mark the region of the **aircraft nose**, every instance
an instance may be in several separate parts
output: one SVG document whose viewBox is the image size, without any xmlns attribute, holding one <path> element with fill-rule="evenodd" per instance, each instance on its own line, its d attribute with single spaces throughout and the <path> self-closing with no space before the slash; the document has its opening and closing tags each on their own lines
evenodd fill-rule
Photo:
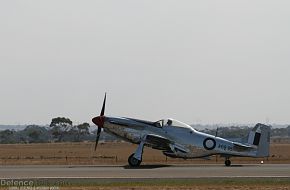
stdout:
<svg viewBox="0 0 290 190">
<path fill-rule="evenodd" d="M 105 120 L 105 117 L 103 116 L 97 116 L 99 117 L 94 117 L 92 120 L 92 122 L 98 126 L 99 127 L 103 128 Z"/>
</svg>

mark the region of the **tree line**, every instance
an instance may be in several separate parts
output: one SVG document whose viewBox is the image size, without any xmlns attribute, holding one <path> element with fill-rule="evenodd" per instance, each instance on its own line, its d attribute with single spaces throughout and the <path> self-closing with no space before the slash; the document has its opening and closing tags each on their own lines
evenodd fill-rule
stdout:
<svg viewBox="0 0 290 190">
<path fill-rule="evenodd" d="M 25 129 L 17 131 L 8 129 L 6 130 L 0 131 L 0 144 L 30 143 L 37 143 L 60 142 L 75 142 L 90 141 L 94 141 L 96 136 L 96 131 L 90 131 L 90 123 L 84 123 L 76 125 L 73 125 L 73 122 L 69 118 L 61 117 L 56 117 L 58 118 L 53 118 L 49 126 L 47 127 L 35 125 L 28 125 Z M 240 138 L 243 137 L 246 139 L 249 132 L 252 128 L 247 126 L 233 126 L 229 127 L 218 127 L 218 129 L 204 129 L 199 131 L 225 138 L 244 140 Z M 290 137 L 290 126 L 283 128 L 271 128 L 271 137 Z M 100 140 L 106 140 L 110 141 L 114 140 L 118 140 L 117 138 L 108 134 L 104 132 L 101 135 Z"/>
<path fill-rule="evenodd" d="M 77 142 L 91 139 L 90 138 L 90 134 L 89 130 L 90 126 L 88 123 L 84 123 L 77 125 L 73 125 L 73 122 L 68 118 L 60 117 L 56 117 L 58 118 L 53 118 L 49 127 L 45 127 L 36 125 L 29 125 L 23 130 L 16 131 L 7 129 L 7 130 L 0 131 L 0 143 L 5 144 L 10 143 L 8 144 L 19 143 L 37 143 L 56 142 L 73 141 Z"/>
<path fill-rule="evenodd" d="M 214 129 L 204 129 L 199 131 L 204 132 L 212 135 L 217 136 L 224 138 L 240 138 L 242 137 L 247 138 L 248 135 L 252 128 L 247 126 L 232 126 L 228 127 L 218 127 Z M 275 128 L 271 127 L 271 131 L 270 133 L 271 137 L 286 137 L 290 138 L 290 124 L 289 126 L 282 128 Z"/>
</svg>

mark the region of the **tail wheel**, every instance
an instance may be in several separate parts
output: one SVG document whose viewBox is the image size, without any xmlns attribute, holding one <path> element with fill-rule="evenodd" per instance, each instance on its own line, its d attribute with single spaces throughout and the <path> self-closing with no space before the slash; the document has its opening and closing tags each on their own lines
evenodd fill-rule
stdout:
<svg viewBox="0 0 290 190">
<path fill-rule="evenodd" d="M 140 165 L 142 161 L 141 159 L 141 161 L 135 158 L 134 155 L 133 153 L 130 157 L 129 155 L 128 162 L 131 167 L 136 167 L 140 166 Z"/>
<path fill-rule="evenodd" d="M 231 161 L 228 159 L 226 159 L 225 162 L 225 166 L 231 166 Z"/>
</svg>

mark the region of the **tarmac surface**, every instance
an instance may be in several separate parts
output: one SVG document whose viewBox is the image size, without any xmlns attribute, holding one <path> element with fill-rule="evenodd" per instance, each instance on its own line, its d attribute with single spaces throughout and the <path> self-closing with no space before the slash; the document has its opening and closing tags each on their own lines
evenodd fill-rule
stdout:
<svg viewBox="0 0 290 190">
<path fill-rule="evenodd" d="M 230 167 L 226 167 L 223 165 L 144 165 L 137 168 L 131 168 L 128 166 L 55 166 L 46 165 L 20 166 L 0 166 L 0 179 L 18 179 L 27 178 L 31 179 L 52 178 L 89 178 L 112 179 L 120 179 L 124 178 L 137 179 L 150 179 L 157 178 L 161 179 L 180 178 L 225 178 L 265 178 L 290 178 L 290 164 L 262 164 L 260 165 L 234 165 Z"/>
</svg>

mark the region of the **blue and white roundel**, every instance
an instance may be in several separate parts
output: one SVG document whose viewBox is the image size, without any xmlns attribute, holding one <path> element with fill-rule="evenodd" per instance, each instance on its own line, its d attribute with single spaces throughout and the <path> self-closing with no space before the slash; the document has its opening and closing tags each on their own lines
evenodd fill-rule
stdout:
<svg viewBox="0 0 290 190">
<path fill-rule="evenodd" d="M 210 138 L 206 138 L 203 142 L 203 145 L 205 149 L 209 150 L 213 150 L 216 146 L 216 141 L 214 139 Z"/>
</svg>

